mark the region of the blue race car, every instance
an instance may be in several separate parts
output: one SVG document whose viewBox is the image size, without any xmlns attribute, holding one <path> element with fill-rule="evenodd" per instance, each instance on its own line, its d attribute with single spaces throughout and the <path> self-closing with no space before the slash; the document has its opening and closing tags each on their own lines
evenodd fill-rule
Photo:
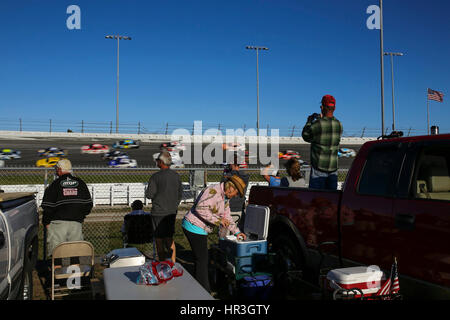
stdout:
<svg viewBox="0 0 450 320">
<path fill-rule="evenodd" d="M 137 162 L 135 159 L 123 158 L 118 158 L 115 160 L 111 160 L 108 162 L 108 166 L 112 168 L 136 168 L 137 166 Z"/>
<path fill-rule="evenodd" d="M 63 157 L 67 156 L 68 153 L 67 150 L 64 150 L 60 148 L 54 147 L 49 147 L 49 148 L 38 150 L 38 153 L 40 157 Z"/>
<path fill-rule="evenodd" d="M 139 148 L 139 141 L 138 141 L 131 139 L 124 139 L 126 140 L 116 141 L 112 146 L 113 148 L 120 149 L 124 149 Z"/>
</svg>

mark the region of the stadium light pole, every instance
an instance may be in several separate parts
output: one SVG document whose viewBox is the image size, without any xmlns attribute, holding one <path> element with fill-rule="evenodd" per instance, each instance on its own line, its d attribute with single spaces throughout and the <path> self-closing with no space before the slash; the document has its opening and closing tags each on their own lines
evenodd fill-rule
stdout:
<svg viewBox="0 0 450 320">
<path fill-rule="evenodd" d="M 392 90 L 392 109 L 393 119 L 392 130 L 395 131 L 395 111 L 394 92 L 394 80 L 393 61 L 393 56 L 403 56 L 403 53 L 389 52 L 385 52 L 384 55 L 390 55 L 391 59 L 391 72 Z"/>
<path fill-rule="evenodd" d="M 263 50 L 270 50 L 266 47 L 248 46 L 246 46 L 246 49 L 251 50 L 255 50 L 256 52 L 256 66 L 257 90 L 257 134 L 259 137 L 259 75 L 258 56 L 258 51 Z"/>
<path fill-rule="evenodd" d="M 131 40 L 131 37 L 118 35 L 108 35 L 104 37 L 107 39 L 117 39 L 117 91 L 116 96 L 117 94 L 116 103 L 116 133 L 118 133 L 119 121 L 119 41 L 122 40 Z"/>
</svg>

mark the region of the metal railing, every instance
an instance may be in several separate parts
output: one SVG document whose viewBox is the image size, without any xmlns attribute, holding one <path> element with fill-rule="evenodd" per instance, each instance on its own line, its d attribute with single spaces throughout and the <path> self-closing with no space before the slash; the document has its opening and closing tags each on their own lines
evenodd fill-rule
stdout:
<svg viewBox="0 0 450 320">
<path fill-rule="evenodd" d="M 0 118 L 0 126 L 1 130 L 16 131 L 20 132 L 24 131 L 59 132 L 90 133 L 116 133 L 115 128 L 115 122 L 111 121 L 94 122 L 87 120 L 72 121 L 53 119 L 16 119 Z M 161 134 L 170 135 L 175 129 L 184 129 L 193 134 L 194 128 L 194 124 L 172 123 L 145 123 L 140 121 L 119 123 L 118 133 L 129 134 Z M 379 128 L 371 128 L 367 127 L 359 128 L 344 126 L 343 136 L 348 137 L 357 137 L 361 138 L 368 137 L 377 137 L 381 135 Z M 301 137 L 304 121 L 296 125 L 291 125 L 281 128 L 274 128 L 267 124 L 261 124 L 261 129 L 266 129 L 269 133 L 271 129 L 279 129 L 279 136 L 286 137 Z M 214 129 L 223 132 L 227 129 L 243 129 L 244 131 L 252 127 L 245 124 L 239 125 L 233 125 L 221 123 L 202 123 L 202 131 Z M 403 131 L 405 136 L 427 135 L 427 131 L 425 127 L 421 129 L 406 126 L 397 128 L 397 131 Z M 450 132 L 450 128 L 440 128 L 440 132 Z M 386 128 L 385 134 L 388 134 L 389 128 Z"/>
</svg>

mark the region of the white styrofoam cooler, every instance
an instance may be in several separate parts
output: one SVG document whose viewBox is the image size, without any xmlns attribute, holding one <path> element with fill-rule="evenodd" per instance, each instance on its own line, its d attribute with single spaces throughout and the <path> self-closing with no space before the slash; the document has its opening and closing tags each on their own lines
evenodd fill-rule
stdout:
<svg viewBox="0 0 450 320">
<path fill-rule="evenodd" d="M 133 247 L 127 248 L 117 249 L 113 250 L 107 254 L 104 260 L 108 267 L 113 268 L 133 266 L 139 266 L 145 264 L 145 256 L 137 249 Z"/>
<path fill-rule="evenodd" d="M 254 254 L 267 254 L 267 239 L 269 223 L 270 210 L 267 206 L 252 205 L 248 205 L 245 214 L 244 228 L 242 231 L 246 234 L 247 238 L 245 241 L 238 241 L 235 236 L 228 236 L 224 239 L 219 239 L 219 247 L 226 253 L 229 260 L 234 264 L 234 258 L 239 257 L 249 257 L 247 258 L 239 259 L 236 266 L 238 270 L 242 267 L 251 265 L 252 260 L 251 257 Z M 247 266 L 246 271 L 252 271 Z"/>
<path fill-rule="evenodd" d="M 361 289 L 364 295 L 369 295 L 377 293 L 386 279 L 386 277 L 383 271 L 381 271 L 379 267 L 374 265 L 369 267 L 363 266 L 335 269 L 328 272 L 327 277 L 329 288 L 334 289 L 349 289 L 356 288 Z"/>
</svg>

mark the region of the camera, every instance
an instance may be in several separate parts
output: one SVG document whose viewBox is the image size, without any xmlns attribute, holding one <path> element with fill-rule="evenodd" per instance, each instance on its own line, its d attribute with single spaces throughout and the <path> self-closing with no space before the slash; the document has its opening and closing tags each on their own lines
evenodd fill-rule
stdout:
<svg viewBox="0 0 450 320">
<path fill-rule="evenodd" d="M 311 114 L 308 118 L 308 122 L 312 122 L 320 118 L 320 114 L 316 113 Z"/>
</svg>

